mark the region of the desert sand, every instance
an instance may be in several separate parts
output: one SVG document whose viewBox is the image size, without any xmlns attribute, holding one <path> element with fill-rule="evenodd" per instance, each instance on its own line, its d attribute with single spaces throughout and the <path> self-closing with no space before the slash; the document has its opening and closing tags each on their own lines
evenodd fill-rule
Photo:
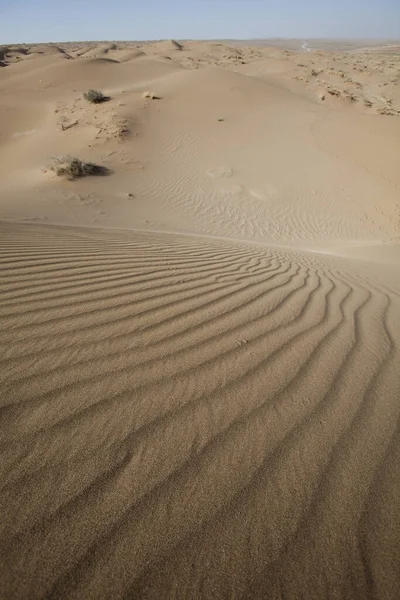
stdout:
<svg viewBox="0 0 400 600">
<path fill-rule="evenodd" d="M 309 41 L 271 45 L 174 40 L 143 43 L 93 43 L 11 46 L 0 49 L 0 280 L 1 477 L 0 597 L 6 599 L 102 600 L 133 599 L 215 600 L 236 599 L 397 599 L 400 587 L 400 167 L 400 44 L 311 48 Z M 69 180 L 50 169 L 54 158 L 68 155 L 103 166 L 107 174 Z M 102 90 L 108 101 L 92 105 L 82 96 L 90 88 Z"/>
</svg>

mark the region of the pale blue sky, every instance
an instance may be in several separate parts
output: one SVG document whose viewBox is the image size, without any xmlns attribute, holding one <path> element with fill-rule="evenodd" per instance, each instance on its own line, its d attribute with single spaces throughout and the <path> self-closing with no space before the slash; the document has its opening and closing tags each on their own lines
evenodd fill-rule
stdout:
<svg viewBox="0 0 400 600">
<path fill-rule="evenodd" d="M 296 38 L 319 37 L 400 38 L 400 0 L 0 0 L 0 43 L 23 42 L 93 40 L 130 40 L 176 38 L 239 38 L 292 37 Z"/>
</svg>

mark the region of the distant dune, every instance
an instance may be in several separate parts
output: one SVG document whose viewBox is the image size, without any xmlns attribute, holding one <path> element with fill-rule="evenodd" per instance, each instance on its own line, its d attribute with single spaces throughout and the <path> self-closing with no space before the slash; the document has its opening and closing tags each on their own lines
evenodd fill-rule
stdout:
<svg viewBox="0 0 400 600">
<path fill-rule="evenodd" d="M 397 600 L 400 583 L 399 559 L 400 233 L 400 128 L 399 55 L 394 44 L 382 42 L 371 50 L 344 52 L 305 40 L 274 41 L 274 45 L 214 41 L 166 40 L 144 43 L 81 43 L 2 47 L 0 57 L 0 204 L 0 374 L 1 386 L 0 597 L 8 600 L 171 599 L 177 600 L 276 599 Z M 83 94 L 91 88 L 102 92 L 101 102 L 90 103 Z"/>
<path fill-rule="evenodd" d="M 301 38 L 297 39 L 279 38 L 272 38 L 268 39 L 229 40 L 225 40 L 225 43 L 234 43 L 240 45 L 269 46 L 277 48 L 290 49 L 296 51 L 301 50 L 304 43 L 316 50 L 335 51 L 355 51 L 360 50 L 386 48 L 400 43 L 400 39 L 393 40 L 389 39 L 365 39 L 357 38 L 353 39 L 345 38 L 340 39 L 326 38 Z"/>
</svg>

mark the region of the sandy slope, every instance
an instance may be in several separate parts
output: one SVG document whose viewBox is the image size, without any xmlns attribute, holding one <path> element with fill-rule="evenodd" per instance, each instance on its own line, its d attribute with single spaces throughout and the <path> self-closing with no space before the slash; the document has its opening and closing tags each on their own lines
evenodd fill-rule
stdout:
<svg viewBox="0 0 400 600">
<path fill-rule="evenodd" d="M 248 62 L 244 65 L 222 46 L 206 44 L 203 52 L 174 49 L 171 60 L 164 58 L 166 45 L 145 47 L 147 54 L 118 62 L 111 58 L 93 58 L 66 59 L 64 55 L 46 55 L 31 61 L 25 60 L 2 69 L 0 105 L 4 116 L 0 149 L 0 215 L 4 218 L 31 218 L 65 223 L 184 231 L 279 243 L 358 240 L 363 241 L 391 240 L 398 236 L 400 213 L 400 176 L 396 159 L 399 148 L 400 119 L 366 113 L 379 109 L 326 94 L 325 102 L 319 102 L 318 87 L 312 91 L 303 83 L 291 78 L 291 70 L 302 71 L 297 63 L 318 55 L 302 53 L 302 59 L 266 48 L 267 59 L 242 51 Z M 65 183 L 42 172 L 53 156 L 67 153 L 91 160 L 110 168 L 115 174 L 108 178 Z M 89 87 L 100 87 L 112 100 L 96 107 L 85 102 L 81 94 Z M 162 99 L 145 101 L 141 95 L 148 89 Z M 193 70 L 186 67 L 189 58 L 199 61 Z M 122 49 L 108 50 L 106 57 L 110 57 Z M 385 73 L 380 73 L 382 83 L 387 80 Z"/>
<path fill-rule="evenodd" d="M 290 52 L 271 48 L 239 47 L 220 43 L 164 42 L 149 44 L 83 44 L 3 50 L 0 74 L 0 374 L 1 386 L 0 597 L 10 599 L 217 599 L 397 599 L 400 585 L 399 443 L 400 349 L 400 178 L 398 167 L 400 120 L 396 116 L 396 55 L 382 61 L 381 53 Z M 69 153 L 110 168 L 110 176 L 67 181 L 43 171 L 51 156 Z M 370 69 L 357 100 L 348 100 L 344 80 L 358 72 L 360 62 Z M 92 107 L 81 98 L 88 87 L 100 87 L 111 101 Z M 365 97 L 389 83 L 392 97 L 365 105 Z M 305 70 L 326 70 L 332 81 L 323 84 Z M 160 99 L 143 99 L 148 89 Z M 340 95 L 326 91 L 335 84 Z"/>
</svg>

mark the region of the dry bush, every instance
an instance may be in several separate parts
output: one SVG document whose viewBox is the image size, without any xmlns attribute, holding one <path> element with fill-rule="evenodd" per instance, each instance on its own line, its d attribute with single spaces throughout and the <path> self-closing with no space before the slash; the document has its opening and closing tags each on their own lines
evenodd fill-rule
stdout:
<svg viewBox="0 0 400 600">
<path fill-rule="evenodd" d="M 107 175 L 110 171 L 105 167 L 88 162 L 85 162 L 75 157 L 66 156 L 62 157 L 58 157 L 53 159 L 50 169 L 52 171 L 58 176 L 64 176 L 71 180 L 87 176 L 100 175 Z"/>
<path fill-rule="evenodd" d="M 153 100 L 153 99 L 157 100 L 161 98 L 154 94 L 154 92 L 146 91 L 144 93 L 143 91 L 142 98 L 144 99 L 148 98 Z"/>
<path fill-rule="evenodd" d="M 83 95 L 86 100 L 92 103 L 98 104 L 101 103 L 108 101 L 110 98 L 104 95 L 101 91 L 92 89 L 91 89 L 86 92 Z"/>
</svg>

